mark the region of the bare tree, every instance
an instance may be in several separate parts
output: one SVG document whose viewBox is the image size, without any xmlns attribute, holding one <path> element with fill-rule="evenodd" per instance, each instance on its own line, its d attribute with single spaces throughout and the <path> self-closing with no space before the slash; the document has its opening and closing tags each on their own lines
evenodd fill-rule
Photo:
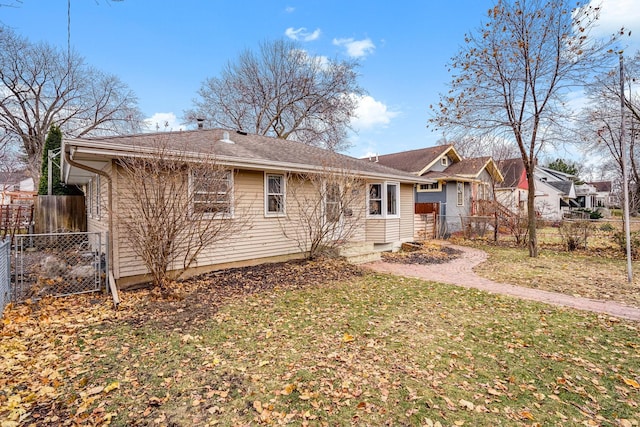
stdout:
<svg viewBox="0 0 640 427">
<path fill-rule="evenodd" d="M 152 155 L 122 158 L 118 162 L 118 179 L 122 182 L 136 183 L 127 187 L 117 198 L 126 208 L 120 209 L 116 219 L 132 249 L 141 259 L 148 270 L 154 286 L 165 296 L 171 293 L 171 279 L 176 280 L 190 267 L 196 263 L 200 254 L 247 225 L 246 215 L 236 211 L 237 201 L 233 191 L 233 171 L 218 164 L 214 158 L 201 158 L 196 161 L 187 157 L 185 151 L 169 145 L 168 139 L 160 138 L 157 142 Z"/>
<path fill-rule="evenodd" d="M 11 140 L 18 141 L 24 148 L 28 167 L 37 183 L 39 175 L 42 152 L 47 132 L 52 124 L 58 125 L 66 135 L 79 136 L 127 133 L 138 130 L 142 122 L 142 114 L 137 106 L 137 99 L 129 88 L 115 76 L 104 73 L 86 65 L 83 58 L 72 52 L 65 52 L 45 43 L 32 43 L 5 27 L 0 27 L 0 127 Z"/>
<path fill-rule="evenodd" d="M 603 42 L 589 36 L 599 16 L 599 9 L 579 1 L 574 9 L 570 0 L 499 0 L 489 12 L 488 21 L 475 32 L 466 36 L 464 45 L 453 59 L 451 66 L 454 71 L 449 93 L 442 95 L 432 120 L 435 125 L 478 135 L 493 134 L 513 141 L 517 145 L 524 164 L 529 185 L 528 209 L 529 255 L 535 257 L 538 253 L 536 230 L 534 166 L 539 153 L 545 143 L 558 140 L 569 118 L 562 98 L 576 86 L 580 85 L 600 66 L 610 63 L 606 56 L 616 37 Z"/>
<path fill-rule="evenodd" d="M 192 110 L 185 112 L 185 117 L 189 122 L 202 117 L 209 125 L 238 130 L 285 139 L 289 139 L 338 151 L 347 148 L 346 133 L 357 106 L 357 96 L 365 93 L 357 83 L 356 63 L 311 56 L 294 42 L 278 40 L 262 43 L 258 53 L 248 50 L 242 53 L 236 62 L 229 62 L 219 77 L 209 78 L 202 84 Z"/>
<path fill-rule="evenodd" d="M 307 253 L 307 258 L 312 259 L 320 255 L 328 253 L 350 240 L 358 231 L 362 223 L 363 210 L 365 194 L 365 181 L 344 170 L 326 167 L 323 171 L 315 173 L 290 174 L 286 180 L 287 202 L 288 207 L 287 216 L 281 223 L 281 228 L 285 237 L 296 242 L 301 252 Z"/>
<path fill-rule="evenodd" d="M 620 138 L 621 134 L 621 107 L 620 78 L 618 68 L 602 75 L 588 90 L 590 104 L 583 114 L 584 120 L 581 127 L 586 150 L 599 153 L 605 157 L 601 160 L 609 166 L 609 171 L 615 172 L 615 177 L 618 181 L 622 182 L 622 168 L 623 156 L 626 155 L 629 161 L 628 168 L 630 212 L 636 213 L 640 208 L 640 151 L 636 145 L 640 137 L 640 95 L 638 91 L 640 76 L 640 51 L 633 57 L 625 58 L 625 82 L 626 94 L 624 100 L 627 128 L 624 133 L 627 152 L 623 152 Z"/>
</svg>

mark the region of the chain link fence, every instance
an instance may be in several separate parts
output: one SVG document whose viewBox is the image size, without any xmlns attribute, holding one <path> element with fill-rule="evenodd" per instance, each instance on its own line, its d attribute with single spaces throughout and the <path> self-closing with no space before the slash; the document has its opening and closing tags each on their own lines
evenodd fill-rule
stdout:
<svg viewBox="0 0 640 427">
<path fill-rule="evenodd" d="M 22 302 L 29 298 L 36 299 L 46 296 L 59 296 L 100 291 L 106 284 L 107 261 L 106 238 L 100 233 L 77 233 L 27 234 L 14 236 L 12 267 L 13 267 L 13 278 L 10 299 L 14 302 Z"/>
<path fill-rule="evenodd" d="M 1 318 L 5 307 L 10 301 L 11 273 L 11 265 L 10 240 L 8 239 L 0 241 L 0 316 Z"/>
</svg>

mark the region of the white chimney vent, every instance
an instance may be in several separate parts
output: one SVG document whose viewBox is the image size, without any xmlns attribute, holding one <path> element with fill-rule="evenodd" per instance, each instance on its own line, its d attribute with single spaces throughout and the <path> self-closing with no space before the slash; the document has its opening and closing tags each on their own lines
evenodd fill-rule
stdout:
<svg viewBox="0 0 640 427">
<path fill-rule="evenodd" d="M 228 131 L 224 131 L 223 134 L 223 138 L 219 141 L 231 144 L 235 143 L 231 140 L 230 141 L 230 136 Z"/>
</svg>

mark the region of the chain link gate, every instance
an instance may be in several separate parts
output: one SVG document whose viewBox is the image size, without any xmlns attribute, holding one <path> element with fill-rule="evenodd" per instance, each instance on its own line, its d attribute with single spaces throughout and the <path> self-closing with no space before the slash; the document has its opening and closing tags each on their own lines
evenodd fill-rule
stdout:
<svg viewBox="0 0 640 427">
<path fill-rule="evenodd" d="M 100 291 L 106 283 L 107 260 L 106 255 L 106 240 L 100 232 L 78 232 L 72 233 L 34 234 L 14 235 L 13 278 L 11 293 L 11 302 L 21 302 L 31 298 L 37 299 L 47 296 L 61 296 Z"/>
<path fill-rule="evenodd" d="M 0 316 L 1 318 L 5 307 L 10 301 L 11 274 L 11 270 L 10 239 L 3 240 L 5 241 L 0 240 Z"/>
</svg>

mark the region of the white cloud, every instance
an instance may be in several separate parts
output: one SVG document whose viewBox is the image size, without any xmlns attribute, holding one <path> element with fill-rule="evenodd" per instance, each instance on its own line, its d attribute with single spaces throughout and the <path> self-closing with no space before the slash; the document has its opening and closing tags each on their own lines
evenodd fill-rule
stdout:
<svg viewBox="0 0 640 427">
<path fill-rule="evenodd" d="M 293 13 L 295 10 L 295 8 L 290 6 L 288 6 L 285 8 L 285 12 L 288 13 Z"/>
<path fill-rule="evenodd" d="M 167 113 L 157 113 L 153 114 L 150 118 L 145 119 L 145 123 L 147 130 L 152 132 L 161 131 L 178 131 L 184 128 L 179 121 L 173 112 L 169 112 Z"/>
<path fill-rule="evenodd" d="M 363 57 L 371 53 L 375 50 L 375 46 L 372 41 L 368 38 L 361 40 L 355 40 L 352 38 L 344 38 L 340 39 L 334 39 L 333 44 L 337 46 L 342 46 L 346 47 L 348 55 L 352 57 L 358 58 Z"/>
<path fill-rule="evenodd" d="M 285 35 L 291 39 L 296 40 L 301 40 L 306 42 L 309 41 L 313 41 L 319 38 L 321 31 L 319 28 L 312 32 L 310 34 L 305 27 L 298 28 L 297 30 L 292 27 L 290 27 L 285 30 Z"/>
<path fill-rule="evenodd" d="M 599 5 L 601 6 L 600 16 L 595 29 L 596 34 L 602 37 L 617 33 L 623 26 L 627 32 L 631 31 L 631 37 L 625 36 L 622 40 L 623 45 L 629 44 L 631 49 L 625 53 L 634 54 L 636 49 L 640 49 L 640 8 L 638 4 L 638 0 L 591 0 L 589 5 L 595 7 Z"/>
<path fill-rule="evenodd" d="M 380 126 L 384 127 L 390 123 L 390 121 L 401 113 L 399 112 L 390 111 L 386 105 L 370 96 L 367 95 L 357 98 L 358 105 L 355 112 L 356 117 L 352 120 L 351 124 L 355 130 L 365 130 Z"/>
</svg>

